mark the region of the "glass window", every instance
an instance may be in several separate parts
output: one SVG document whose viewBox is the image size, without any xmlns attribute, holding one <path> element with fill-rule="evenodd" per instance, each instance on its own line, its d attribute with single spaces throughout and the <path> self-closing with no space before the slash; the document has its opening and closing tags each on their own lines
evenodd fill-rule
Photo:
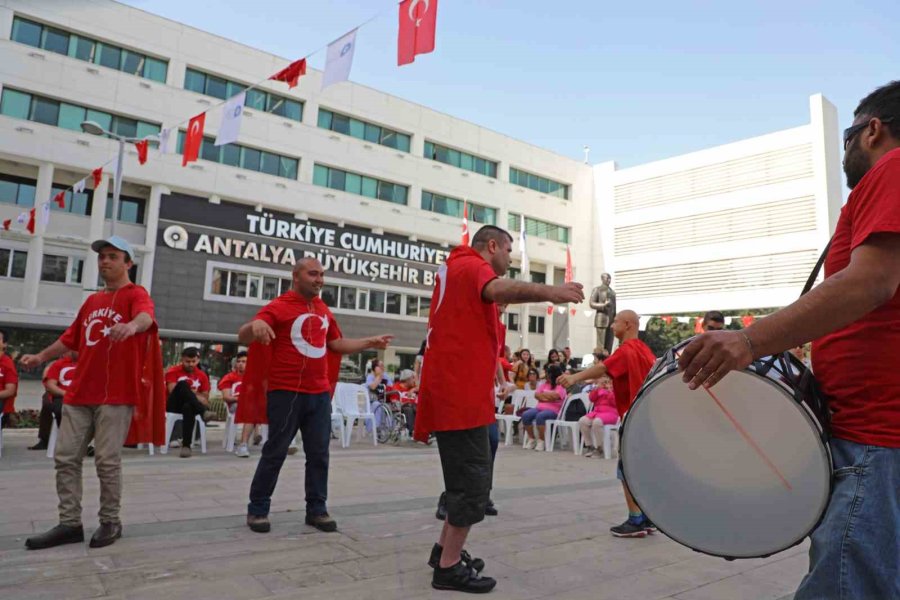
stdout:
<svg viewBox="0 0 900 600">
<path fill-rule="evenodd" d="M 270 277 L 263 277 L 262 296 L 262 300 L 272 300 L 279 294 L 280 278 Z"/>
<path fill-rule="evenodd" d="M 15 278 L 24 278 L 27 264 L 27 252 L 19 251 L 13 251 L 12 262 L 9 276 Z"/>
<path fill-rule="evenodd" d="M 213 139 L 204 137 L 201 145 L 200 154 L 201 159 L 213 162 L 220 162 L 220 147 L 215 146 Z"/>
<path fill-rule="evenodd" d="M 277 176 L 279 173 L 279 156 L 268 152 L 261 152 L 261 172 Z"/>
<path fill-rule="evenodd" d="M 368 197 L 375 198 L 377 194 L 378 181 L 373 178 L 363 176 L 362 181 L 362 187 L 361 191 L 362 195 Z"/>
<path fill-rule="evenodd" d="M 203 94 L 205 93 L 206 75 L 197 71 L 191 69 L 187 69 L 185 75 L 184 88 L 188 90 Z"/>
<path fill-rule="evenodd" d="M 70 189 L 66 194 L 66 210 L 74 214 L 85 215 L 91 215 L 91 194 L 87 191 L 79 193 L 73 193 Z M 53 206 L 51 203 L 51 209 Z"/>
<path fill-rule="evenodd" d="M 357 138 L 362 139 L 365 137 L 365 123 L 356 119 L 350 119 L 350 135 Z"/>
<path fill-rule="evenodd" d="M 357 294 L 357 308 L 360 310 L 367 310 L 368 304 L 369 294 L 368 290 L 360 289 Z"/>
<path fill-rule="evenodd" d="M 332 123 L 333 113 L 327 110 L 320 108 L 318 114 L 317 120 L 317 124 L 319 128 L 327 129 L 331 129 Z"/>
<path fill-rule="evenodd" d="M 346 134 L 350 134 L 350 119 L 344 115 L 334 114 L 332 121 L 332 130 L 341 133 Z"/>
<path fill-rule="evenodd" d="M 386 295 L 386 299 L 385 312 L 391 314 L 401 314 L 401 299 L 402 295 L 398 293 L 388 292 Z"/>
<path fill-rule="evenodd" d="M 262 277 L 258 275 L 248 274 L 248 290 L 247 297 L 252 298 L 260 298 L 260 290 L 262 282 Z"/>
<path fill-rule="evenodd" d="M 58 123 L 59 127 L 81 132 L 81 123 L 85 120 L 86 110 L 82 107 L 72 105 L 63 102 L 60 107 Z"/>
<path fill-rule="evenodd" d="M 45 254 L 43 258 L 41 277 L 41 281 L 56 282 L 60 282 L 65 283 L 68 269 L 68 257 Z"/>
<path fill-rule="evenodd" d="M 254 89 L 252 90 L 248 90 L 245 99 L 245 106 L 256 110 L 265 111 L 267 93 Z"/>
<path fill-rule="evenodd" d="M 385 298 L 386 294 L 384 291 L 372 290 L 370 293 L 370 298 L 369 311 L 374 312 L 381 313 L 385 312 Z"/>
<path fill-rule="evenodd" d="M 71 258 L 70 261 L 69 283 L 78 284 L 82 283 L 84 260 L 79 258 Z"/>
<path fill-rule="evenodd" d="M 318 186 L 327 187 L 328 177 L 328 168 L 324 166 L 316 164 L 314 166 L 313 183 Z"/>
<path fill-rule="evenodd" d="M 119 213 L 119 221 L 133 223 L 140 223 L 138 214 L 139 210 L 138 204 L 129 200 L 120 198 Z"/>
<path fill-rule="evenodd" d="M 418 302 L 419 298 L 416 296 L 410 296 L 412 295 L 406 297 L 406 315 L 409 316 L 414 317 L 418 316 Z"/>
<path fill-rule="evenodd" d="M 341 190 L 345 190 L 346 180 L 346 173 L 343 171 L 335 169 L 329 169 L 328 187 L 334 189 Z"/>
<path fill-rule="evenodd" d="M 16 182 L 3 179 L 0 179 L 0 203 L 16 204 L 19 185 Z M 2 265 L 2 260 L 0 260 L 0 265 Z"/>
<path fill-rule="evenodd" d="M 145 78 L 160 82 L 165 83 L 167 78 L 167 62 L 162 60 L 150 57 L 145 57 L 142 76 Z"/>
<path fill-rule="evenodd" d="M 280 157 L 279 176 L 296 180 L 297 178 L 298 164 L 299 160 L 286 157 Z"/>
<path fill-rule="evenodd" d="M 138 121 L 137 124 L 136 137 L 140 138 L 144 138 L 148 136 L 154 135 L 158 135 L 160 132 L 160 126 L 155 124 L 147 123 L 142 121 Z"/>
<path fill-rule="evenodd" d="M 280 293 L 283 294 L 292 289 L 292 279 L 281 279 L 280 288 Z"/>
<path fill-rule="evenodd" d="M 431 159 L 435 158 L 434 157 L 434 146 L 432 142 L 426 141 L 424 144 L 424 157 Z"/>
<path fill-rule="evenodd" d="M 95 41 L 82 37 L 73 35 L 70 42 L 69 55 L 80 60 L 90 62 L 94 62 L 95 50 Z"/>
<path fill-rule="evenodd" d="M 213 275 L 210 290 L 212 294 L 219 295 L 225 295 L 227 286 L 228 272 L 217 268 L 213 270 Z"/>
<path fill-rule="evenodd" d="M 404 186 L 398 185 L 394 185 L 394 203 L 405 204 L 407 203 L 407 195 L 408 189 Z"/>
<path fill-rule="evenodd" d="M 104 43 L 99 43 L 98 63 L 103 66 L 119 70 L 121 60 L 121 49 Z"/>
<path fill-rule="evenodd" d="M 206 78 L 206 87 L 205 94 L 221 99 L 227 99 L 227 83 L 225 79 L 209 75 Z"/>
<path fill-rule="evenodd" d="M 241 164 L 242 168 L 259 171 L 260 155 L 260 151 L 251 148 L 243 147 L 242 150 Z"/>
<path fill-rule="evenodd" d="M 320 296 L 323 301 L 327 306 L 332 307 L 336 307 L 338 291 L 338 287 L 334 285 L 327 285 L 327 284 L 322 287 Z"/>
<path fill-rule="evenodd" d="M 33 207 L 35 203 L 36 185 L 21 183 L 20 182 L 17 199 L 17 204 L 24 207 Z"/>
<path fill-rule="evenodd" d="M 32 112 L 30 120 L 50 125 L 57 125 L 59 116 L 59 102 L 39 97 L 34 97 L 32 104 Z"/>
<path fill-rule="evenodd" d="M 284 99 L 278 96 L 277 96 L 268 93 L 267 97 L 266 112 L 280 116 L 284 116 Z"/>
<path fill-rule="evenodd" d="M 227 81 L 226 90 L 226 98 L 230 98 L 242 91 L 247 86 L 231 81 Z"/>
<path fill-rule="evenodd" d="M 28 119 L 30 113 L 31 95 L 11 89 L 3 89 L 0 99 L 0 113 L 14 118 L 23 119 Z"/>
<path fill-rule="evenodd" d="M 121 70 L 126 73 L 134 75 L 139 75 L 142 73 L 143 67 L 144 56 L 129 50 L 123 50 L 122 55 Z"/>
<path fill-rule="evenodd" d="M 465 154 L 461 156 L 460 163 L 460 167 L 471 171 L 475 170 L 475 157 L 469 154 Z"/>
<path fill-rule="evenodd" d="M 293 100 L 285 99 L 284 102 L 284 115 L 285 117 L 299 122 L 302 121 L 302 103 Z"/>
<path fill-rule="evenodd" d="M 68 55 L 69 43 L 69 35 L 62 31 L 45 26 L 43 29 L 43 38 L 41 47 L 49 51 L 65 55 Z"/>
<path fill-rule="evenodd" d="M 356 309 L 356 288 L 352 287 L 342 286 L 340 288 L 340 298 L 339 307 L 343 309 Z"/>
<path fill-rule="evenodd" d="M 394 200 L 394 184 L 386 182 L 380 181 L 378 182 L 377 199 L 393 202 Z"/>
<path fill-rule="evenodd" d="M 370 142 L 377 143 L 383 143 L 381 136 L 381 128 L 377 126 L 370 124 L 365 125 L 364 139 Z"/>
<path fill-rule="evenodd" d="M 410 152 L 410 136 L 403 134 L 397 134 L 397 142 L 396 149 L 400 150 L 404 152 Z"/>
<path fill-rule="evenodd" d="M 222 149 L 222 163 L 228 165 L 237 167 L 240 166 L 240 159 L 241 147 L 236 144 L 228 144 L 221 147 Z"/>
<path fill-rule="evenodd" d="M 429 313 L 431 298 L 429 297 L 419 297 L 419 316 L 428 318 Z"/>
<path fill-rule="evenodd" d="M 247 293 L 248 276 L 246 273 L 230 272 L 229 282 L 228 295 L 234 297 L 246 297 Z"/>
<path fill-rule="evenodd" d="M 359 175 L 351 173 L 346 173 L 345 187 L 344 189 L 348 192 L 356 194 L 361 194 L 362 177 Z"/>
<path fill-rule="evenodd" d="M 12 36 L 12 40 L 35 47 L 40 47 L 40 43 L 42 27 L 39 24 L 16 17 L 13 23 Z"/>
<path fill-rule="evenodd" d="M 8 249 L 0 248 L 0 277 L 9 277 L 9 271 L 10 259 L 12 251 Z"/>
<path fill-rule="evenodd" d="M 531 283 L 546 284 L 546 275 L 545 273 L 530 271 Z"/>
<path fill-rule="evenodd" d="M 112 131 L 112 123 L 113 119 L 111 114 L 90 109 L 87 109 L 86 114 L 86 120 L 94 121 L 103 128 L 109 131 Z"/>
<path fill-rule="evenodd" d="M 114 128 L 112 131 L 119 135 L 129 137 L 135 137 L 137 133 L 137 120 L 124 117 L 116 116 L 113 121 Z"/>
</svg>

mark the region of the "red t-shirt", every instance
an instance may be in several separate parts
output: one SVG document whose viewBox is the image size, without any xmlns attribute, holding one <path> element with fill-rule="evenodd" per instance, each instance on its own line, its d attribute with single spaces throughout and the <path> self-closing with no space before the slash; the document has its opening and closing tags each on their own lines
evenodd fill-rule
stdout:
<svg viewBox="0 0 900 600">
<path fill-rule="evenodd" d="M 115 291 L 102 290 L 89 296 L 82 306 L 74 321 L 59 339 L 68 348 L 79 352 L 78 368 L 73 382 L 64 399 L 64 403 L 76 405 L 135 405 L 139 395 L 144 393 L 141 380 L 148 349 L 148 336 L 156 331 L 154 304 L 148 293 L 143 287 L 130 283 Z M 132 321 L 140 313 L 146 313 L 155 321 L 148 330 L 119 342 L 110 342 L 108 336 L 109 329 L 115 325 Z"/>
<path fill-rule="evenodd" d="M 0 357 L 0 390 L 5 389 L 5 384 L 14 384 L 17 386 L 19 380 L 15 364 L 11 358 L 3 353 Z M 16 395 L 15 393 L 12 397 L 5 399 L 2 414 L 10 413 L 14 412 L 14 406 Z"/>
<path fill-rule="evenodd" d="M 51 364 L 46 373 L 43 379 L 44 384 L 50 380 L 55 380 L 59 388 L 65 392 L 68 392 L 74 380 L 78 363 L 67 356 L 58 359 Z"/>
<path fill-rule="evenodd" d="M 892 299 L 851 324 L 816 341 L 813 346 L 812 359 L 815 376 L 828 399 L 832 417 L 832 432 L 836 437 L 867 445 L 900 448 L 900 371 L 897 367 L 897 358 L 900 354 L 900 288 Z M 900 148 L 884 155 L 851 192 L 847 204 L 843 207 L 825 263 L 825 277 L 830 277 L 847 267 L 853 250 L 866 242 L 870 235 L 877 233 L 900 234 Z"/>
<path fill-rule="evenodd" d="M 494 385 L 498 353 L 498 320 L 496 304 L 483 301 L 481 294 L 485 285 L 497 277 L 490 265 L 475 251 L 469 247 L 459 246 L 452 251 L 445 264 L 439 268 L 432 297 L 421 379 L 415 437 L 424 440 L 430 432 L 471 429 L 495 422 Z"/>
<path fill-rule="evenodd" d="M 282 390 L 313 394 L 331 391 L 331 386 L 328 375 L 327 342 L 340 337 L 333 315 L 319 296 L 309 301 L 290 289 L 259 311 L 255 318 L 263 320 L 272 327 L 276 336 L 272 344 L 272 359 L 268 382 L 268 391 Z"/>
<path fill-rule="evenodd" d="M 239 401 L 240 389 L 242 384 L 243 376 L 235 371 L 231 371 L 220 379 L 217 386 L 220 391 L 231 390 L 235 402 Z"/>
<path fill-rule="evenodd" d="M 167 369 L 165 375 L 165 380 L 166 384 L 174 384 L 184 380 L 190 384 L 191 390 L 195 393 L 202 393 L 210 391 L 210 383 L 208 377 L 205 372 L 196 367 L 189 373 L 184 368 L 183 364 L 178 364 Z"/>
<path fill-rule="evenodd" d="M 624 416 L 636 397 L 646 377 L 656 360 L 655 356 L 648 346 L 636 337 L 625 341 L 603 362 L 612 381 L 614 394 L 616 399 L 616 406 L 620 417 Z"/>
</svg>

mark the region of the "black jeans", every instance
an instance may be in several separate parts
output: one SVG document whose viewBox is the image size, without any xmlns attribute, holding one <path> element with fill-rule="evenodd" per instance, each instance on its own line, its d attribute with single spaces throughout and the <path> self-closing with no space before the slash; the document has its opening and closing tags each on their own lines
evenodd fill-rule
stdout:
<svg viewBox="0 0 900 600">
<path fill-rule="evenodd" d="M 326 508 L 331 426 L 331 405 L 329 393 L 307 394 L 297 392 L 276 390 L 267 393 L 267 414 L 269 425 L 269 437 L 263 447 L 250 490 L 250 500 L 247 514 L 261 516 L 269 515 L 272 496 L 289 447 L 299 429 L 306 459 L 305 466 L 305 489 L 306 513 L 312 516 L 326 514 Z"/>
<path fill-rule="evenodd" d="M 52 426 L 54 417 L 59 428 L 61 419 L 63 396 L 52 396 L 48 393 L 45 393 L 42 398 L 42 405 L 39 418 L 38 438 L 43 444 L 48 444 Z"/>
<path fill-rule="evenodd" d="M 182 445 L 186 447 L 190 447 L 193 440 L 193 432 L 195 424 L 195 417 L 198 415 L 203 415 L 208 408 L 200 402 L 192 390 L 190 384 L 186 381 L 179 381 L 173 388 L 168 397 L 166 408 L 166 412 L 177 413 L 181 413 L 183 417 L 182 424 Z"/>
</svg>

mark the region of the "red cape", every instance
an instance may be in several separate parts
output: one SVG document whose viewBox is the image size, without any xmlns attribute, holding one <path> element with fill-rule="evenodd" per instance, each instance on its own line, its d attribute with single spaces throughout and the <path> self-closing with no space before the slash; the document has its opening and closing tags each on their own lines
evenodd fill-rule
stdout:
<svg viewBox="0 0 900 600">
<path fill-rule="evenodd" d="M 135 405 L 130 429 L 124 445 L 133 445 L 146 443 L 161 446 L 165 444 L 165 420 L 166 390 L 163 376 L 161 347 L 158 333 L 155 329 L 147 335 L 147 348 L 142 373 L 142 392 Z"/>
<path fill-rule="evenodd" d="M 267 403 L 268 380 L 272 359 L 272 346 L 255 342 L 249 345 L 246 370 L 242 381 L 241 392 L 235 416 L 235 422 L 245 424 L 268 424 L 266 407 Z M 333 397 L 340 371 L 341 354 L 327 349 L 326 356 L 329 380 Z M 332 313 L 326 306 L 325 311 L 331 323 L 337 330 L 338 338 L 342 337 L 342 333 Z M 274 301 L 281 301 L 290 302 L 286 298 L 279 297 Z"/>
</svg>

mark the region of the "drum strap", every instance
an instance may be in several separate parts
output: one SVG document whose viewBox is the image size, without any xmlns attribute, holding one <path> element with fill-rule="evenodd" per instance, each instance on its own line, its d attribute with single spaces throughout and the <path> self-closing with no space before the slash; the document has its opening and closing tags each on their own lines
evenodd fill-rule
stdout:
<svg viewBox="0 0 900 600">
<path fill-rule="evenodd" d="M 810 291 L 814 284 L 823 265 L 830 248 L 833 238 L 832 236 L 817 261 L 800 295 L 801 297 Z"/>
</svg>

